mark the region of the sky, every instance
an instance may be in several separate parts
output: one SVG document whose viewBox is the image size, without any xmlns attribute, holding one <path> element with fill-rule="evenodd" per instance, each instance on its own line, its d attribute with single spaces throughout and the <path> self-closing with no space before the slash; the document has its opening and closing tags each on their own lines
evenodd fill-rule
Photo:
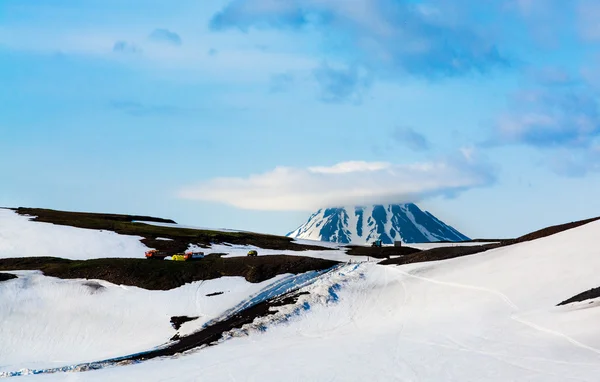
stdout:
<svg viewBox="0 0 600 382">
<path fill-rule="evenodd" d="M 600 22 L 600 3 L 594 0 L 213 0 L 209 1 L 105 0 L 70 1 L 64 0 L 1 0 L 0 5 L 0 206 L 26 206 L 81 211 L 145 214 L 171 218 L 183 224 L 285 234 L 302 224 L 315 209 L 332 206 L 414 202 L 470 237 L 512 237 L 551 225 L 600 215 Z"/>
</svg>

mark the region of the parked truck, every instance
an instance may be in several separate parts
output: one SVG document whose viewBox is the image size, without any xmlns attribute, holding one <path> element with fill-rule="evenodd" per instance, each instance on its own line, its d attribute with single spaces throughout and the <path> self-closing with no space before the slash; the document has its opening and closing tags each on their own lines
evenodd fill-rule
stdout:
<svg viewBox="0 0 600 382">
<path fill-rule="evenodd" d="M 163 260 L 167 257 L 172 255 L 167 251 L 163 251 L 154 249 L 152 250 L 146 251 L 145 254 L 146 258 L 150 260 Z"/>
</svg>

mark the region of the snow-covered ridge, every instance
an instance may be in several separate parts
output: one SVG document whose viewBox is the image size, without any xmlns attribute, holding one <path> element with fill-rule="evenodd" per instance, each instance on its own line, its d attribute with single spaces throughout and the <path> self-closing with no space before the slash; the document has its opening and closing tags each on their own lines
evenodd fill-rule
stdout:
<svg viewBox="0 0 600 382">
<path fill-rule="evenodd" d="M 401 241 L 405 243 L 420 243 L 442 241 L 462 241 L 470 239 L 428 212 L 422 211 L 413 203 L 385 206 L 379 205 L 364 207 L 350 207 L 322 209 L 313 214 L 307 222 L 294 231 L 288 234 L 289 237 L 304 239 L 343 243 L 365 244 L 380 238 L 384 244 L 392 244 L 396 241 Z"/>
</svg>

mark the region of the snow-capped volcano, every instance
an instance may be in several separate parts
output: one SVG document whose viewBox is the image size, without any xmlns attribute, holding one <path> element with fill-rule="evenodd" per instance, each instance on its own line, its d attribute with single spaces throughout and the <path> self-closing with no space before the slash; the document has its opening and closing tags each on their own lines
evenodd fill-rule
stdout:
<svg viewBox="0 0 600 382">
<path fill-rule="evenodd" d="M 350 207 L 322 209 L 313 214 L 306 223 L 287 235 L 294 238 L 325 241 L 331 242 L 364 244 L 380 238 L 384 244 L 391 244 L 395 241 L 401 241 L 405 243 L 413 243 L 443 241 L 462 241 L 470 239 L 450 226 L 444 223 L 428 212 L 422 210 L 413 203 L 406 204 L 380 205 L 365 207 Z"/>
</svg>

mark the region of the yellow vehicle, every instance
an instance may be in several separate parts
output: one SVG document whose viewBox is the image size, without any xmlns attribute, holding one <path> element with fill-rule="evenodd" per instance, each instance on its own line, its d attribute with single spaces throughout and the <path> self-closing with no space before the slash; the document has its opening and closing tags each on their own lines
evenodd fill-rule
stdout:
<svg viewBox="0 0 600 382">
<path fill-rule="evenodd" d="M 197 252 L 189 251 L 183 254 L 176 254 L 172 256 L 172 260 L 175 261 L 190 261 L 204 258 L 204 252 Z"/>
<path fill-rule="evenodd" d="M 247 256 L 252 256 L 250 257 L 258 256 L 258 254 L 256 250 L 250 250 L 249 252 L 248 250 Z"/>
</svg>

